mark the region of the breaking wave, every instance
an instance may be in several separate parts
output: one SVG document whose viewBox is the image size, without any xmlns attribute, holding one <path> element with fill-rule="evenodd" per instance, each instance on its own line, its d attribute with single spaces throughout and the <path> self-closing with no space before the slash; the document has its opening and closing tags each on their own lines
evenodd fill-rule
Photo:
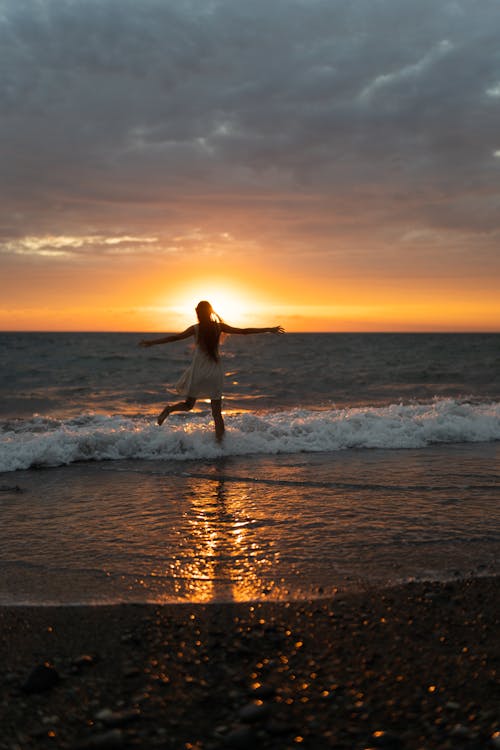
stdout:
<svg viewBox="0 0 500 750">
<path fill-rule="evenodd" d="M 76 462 L 132 459 L 165 460 L 184 460 L 207 459 L 223 455 L 239 455 L 337 451 L 352 448 L 416 449 L 436 444 L 500 441 L 500 403 L 465 403 L 450 399 L 436 399 L 432 403 L 373 407 L 319 410 L 291 410 L 275 412 L 231 414 L 226 417 L 227 432 L 222 447 L 215 442 L 208 413 L 171 416 L 162 428 L 157 427 L 153 418 L 133 418 L 116 415 L 86 414 L 74 419 L 60 420 L 36 416 L 28 420 L 12 420 L 0 426 L 0 471 L 5 472 L 38 467 L 55 467 Z"/>
</svg>

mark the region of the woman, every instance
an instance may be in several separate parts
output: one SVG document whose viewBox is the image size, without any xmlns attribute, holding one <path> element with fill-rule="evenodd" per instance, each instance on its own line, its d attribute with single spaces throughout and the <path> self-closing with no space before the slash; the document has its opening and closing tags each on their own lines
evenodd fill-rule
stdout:
<svg viewBox="0 0 500 750">
<path fill-rule="evenodd" d="M 221 409 L 223 378 L 222 364 L 219 353 L 219 345 L 221 333 L 238 334 L 246 335 L 256 333 L 284 333 L 284 329 L 280 326 L 260 328 L 236 328 L 224 323 L 213 310 L 210 302 L 202 301 L 195 307 L 199 323 L 192 325 L 181 333 L 157 339 L 143 340 L 138 345 L 145 347 L 174 342 L 194 336 L 196 344 L 194 356 L 191 364 L 176 385 L 176 389 L 186 400 L 165 407 L 158 417 L 157 422 L 161 426 L 169 414 L 175 411 L 190 411 L 198 398 L 210 398 L 215 427 L 216 440 L 221 443 L 225 429 Z"/>
</svg>

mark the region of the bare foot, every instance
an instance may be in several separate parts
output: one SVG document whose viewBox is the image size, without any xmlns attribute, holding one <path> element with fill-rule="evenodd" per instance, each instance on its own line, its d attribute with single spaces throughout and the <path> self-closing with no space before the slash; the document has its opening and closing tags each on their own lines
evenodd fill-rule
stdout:
<svg viewBox="0 0 500 750">
<path fill-rule="evenodd" d="M 160 414 L 157 419 L 157 423 L 160 427 L 161 426 L 170 413 L 170 407 L 166 406 Z"/>
</svg>

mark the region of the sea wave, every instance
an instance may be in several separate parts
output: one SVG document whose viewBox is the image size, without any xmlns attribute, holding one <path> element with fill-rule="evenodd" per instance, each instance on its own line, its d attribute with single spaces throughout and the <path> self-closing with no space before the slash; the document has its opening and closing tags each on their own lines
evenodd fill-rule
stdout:
<svg viewBox="0 0 500 750">
<path fill-rule="evenodd" d="M 76 462 L 132 459 L 187 460 L 204 459 L 226 455 L 268 454 L 335 451 L 353 448 L 416 449 L 434 444 L 500 441 L 500 403 L 466 403 L 451 399 L 438 399 L 426 404 L 402 404 L 378 407 L 314 410 L 297 409 L 275 412 L 230 414 L 226 416 L 227 432 L 222 446 L 215 443 L 209 413 L 173 415 L 160 429 L 151 418 L 131 418 L 118 415 L 84 414 L 77 418 L 61 420 L 36 416 L 28 420 L 13 420 L 0 426 L 0 472 L 6 472 L 37 467 L 55 467 Z"/>
</svg>

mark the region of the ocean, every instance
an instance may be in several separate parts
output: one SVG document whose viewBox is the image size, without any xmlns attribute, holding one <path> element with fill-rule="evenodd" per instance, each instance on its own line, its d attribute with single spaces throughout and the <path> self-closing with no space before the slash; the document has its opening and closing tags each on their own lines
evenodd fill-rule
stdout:
<svg viewBox="0 0 500 750">
<path fill-rule="evenodd" d="M 500 334 L 307 334 L 228 336 L 224 342 L 226 436 L 222 445 L 215 443 L 209 403 L 199 401 L 192 412 L 172 414 L 160 429 L 155 417 L 175 395 L 171 389 L 189 362 L 193 351 L 188 341 L 141 350 L 136 344 L 147 334 L 85 333 L 1 333 L 0 338 L 0 604 L 13 604 L 218 601 L 304 598 L 327 595 L 343 590 L 422 579 L 438 579 L 500 574 L 499 444 L 500 436 Z"/>
</svg>

